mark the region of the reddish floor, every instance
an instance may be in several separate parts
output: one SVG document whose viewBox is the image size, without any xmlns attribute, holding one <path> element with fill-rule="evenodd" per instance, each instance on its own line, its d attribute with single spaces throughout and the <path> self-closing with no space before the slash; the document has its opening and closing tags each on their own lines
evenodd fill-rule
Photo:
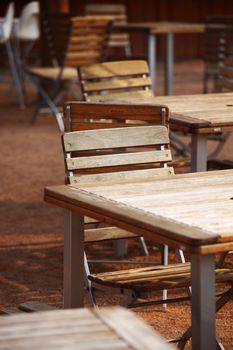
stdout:
<svg viewBox="0 0 233 350">
<path fill-rule="evenodd" d="M 46 115 L 40 115 L 35 125 L 29 124 L 34 105 L 33 101 L 34 91 L 29 85 L 28 92 L 30 97 L 29 106 L 23 110 L 18 109 L 12 86 L 7 91 L 7 83 L 0 82 L 0 134 L 1 156 L 0 218 L 1 222 L 0 233 L 0 307 L 13 306 L 28 300 L 35 300 L 62 307 L 62 279 L 63 227 L 62 210 L 43 203 L 43 190 L 45 186 L 64 183 L 63 157 L 60 141 L 60 134 L 53 118 Z M 164 336 L 170 338 L 176 336 L 189 325 L 190 320 L 189 303 L 184 303 L 169 306 L 166 312 L 160 307 L 149 307 L 136 312 Z M 202 80 L 203 67 L 201 61 L 192 61 L 185 64 L 176 63 L 174 94 L 197 93 L 202 93 Z M 219 312 L 217 317 L 218 333 L 226 349 L 233 349 L 233 329 L 232 325 L 233 311 L 231 302 Z M 221 153 L 220 158 L 232 159 L 232 137 L 227 143 Z M 107 294 L 98 297 L 99 305 L 107 305 L 118 302 L 118 299 Z M 92 256 L 101 255 L 102 251 L 96 246 L 89 251 Z M 152 242 L 148 242 L 151 253 L 158 259 L 159 255 L 153 246 Z M 132 243 L 130 251 L 132 257 L 138 251 L 138 247 Z M 161 82 L 162 78 L 159 73 L 158 80 L 158 94 L 162 94 Z M 233 260 L 232 256 L 228 258 L 228 265 L 233 265 Z M 105 251 L 110 256 L 111 250 L 108 244 Z M 88 298 L 85 303 L 88 307 Z"/>
</svg>

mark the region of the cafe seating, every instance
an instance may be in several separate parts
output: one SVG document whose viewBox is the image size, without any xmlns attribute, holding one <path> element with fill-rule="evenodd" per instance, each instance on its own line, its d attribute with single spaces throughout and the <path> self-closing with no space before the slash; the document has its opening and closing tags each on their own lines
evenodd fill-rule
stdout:
<svg viewBox="0 0 233 350">
<path fill-rule="evenodd" d="M 109 104 L 77 102 L 67 102 L 64 107 L 64 123 L 66 132 L 67 131 L 88 130 L 120 127 L 126 127 L 132 125 L 143 125 L 145 122 L 154 125 L 162 124 L 168 126 L 169 118 L 169 114 L 166 107 L 145 105 L 137 105 L 137 106 L 117 104 Z M 98 241 L 106 240 L 106 235 L 108 232 L 108 240 L 118 241 L 118 247 L 114 243 L 115 256 L 122 259 L 127 251 L 127 244 L 126 240 L 133 238 L 139 240 L 144 256 L 149 254 L 143 237 L 138 236 L 124 230 L 120 230 L 115 227 L 108 227 L 108 229 L 103 230 L 103 229 L 88 231 L 89 239 L 88 238 L 89 244 L 96 239 L 98 232 Z M 86 227 L 90 226 L 91 219 L 86 219 Z M 124 238 L 124 243 L 119 246 L 119 242 Z M 66 180 L 69 184 L 69 175 Z M 71 169 L 67 169 L 70 174 Z M 94 236 L 92 239 L 90 235 Z M 130 164 L 128 166 L 133 167 Z"/>
<path fill-rule="evenodd" d="M 147 179 L 148 183 L 157 176 L 162 177 L 174 176 L 173 168 L 166 163 L 171 160 L 171 154 L 169 148 L 169 139 L 166 127 L 161 125 L 146 125 L 142 126 L 93 130 L 84 130 L 66 133 L 62 136 L 64 150 L 66 154 L 67 175 L 70 184 L 79 185 L 85 190 L 85 186 L 97 182 L 104 185 L 108 182 L 119 183 L 127 181 L 138 181 Z M 174 297 L 164 300 L 152 299 L 153 294 L 164 289 L 177 289 L 189 287 L 191 274 L 189 263 L 162 265 L 155 265 L 146 267 L 94 273 L 89 272 L 87 261 L 85 257 L 85 265 L 88 281 L 87 286 L 93 302 L 95 304 L 95 292 L 98 290 L 114 292 L 126 297 L 125 304 L 129 307 L 136 307 L 149 306 L 164 303 L 188 300 L 188 295 Z M 216 307 L 218 311 L 232 297 L 232 287 L 233 271 L 228 268 L 216 268 L 216 281 L 220 283 L 227 282 L 231 286 L 219 296 Z M 191 336 L 191 329 L 189 329 L 178 339 L 181 348 Z M 128 151 L 122 153 L 122 147 Z M 127 164 L 131 164 L 130 169 Z M 145 299 L 149 296 L 149 300 Z"/>
<path fill-rule="evenodd" d="M 26 71 L 41 97 L 31 120 L 35 122 L 37 115 L 42 107 L 47 106 L 56 118 L 59 128 L 63 133 L 64 129 L 62 118 L 62 114 L 57 106 L 63 97 L 68 92 L 74 95 L 74 84 L 78 82 L 77 71 L 77 66 L 101 61 L 104 57 L 106 45 L 112 21 L 109 18 L 79 17 L 70 18 L 69 14 L 46 15 L 43 21 L 44 27 L 46 34 L 47 43 L 52 64 L 46 67 L 27 67 Z"/>
<path fill-rule="evenodd" d="M 105 3 L 103 4 L 87 4 L 84 9 L 86 15 L 93 15 L 97 16 L 102 15 L 112 16 L 115 24 L 123 24 L 127 23 L 127 15 L 126 6 L 123 4 L 109 4 Z M 125 57 L 130 58 L 132 55 L 131 45 L 130 38 L 129 34 L 121 31 L 119 32 L 113 32 L 110 37 L 108 44 L 108 49 L 122 48 L 124 49 Z M 112 57 L 109 51 L 108 53 L 108 57 Z"/>
</svg>

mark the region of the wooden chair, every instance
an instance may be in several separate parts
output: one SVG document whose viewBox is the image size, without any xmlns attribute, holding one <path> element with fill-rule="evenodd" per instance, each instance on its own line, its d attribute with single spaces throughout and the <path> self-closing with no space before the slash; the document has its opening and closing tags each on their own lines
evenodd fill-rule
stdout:
<svg viewBox="0 0 233 350">
<path fill-rule="evenodd" d="M 64 107 L 64 123 L 66 131 L 71 131 L 95 129 L 114 128 L 122 126 L 123 127 L 128 127 L 134 125 L 141 125 L 144 123 L 148 123 L 156 125 L 160 124 L 168 126 L 169 122 L 169 112 L 167 108 L 163 106 L 159 106 L 141 105 L 133 106 L 121 104 L 109 104 L 77 102 L 67 102 Z M 148 251 L 143 237 L 140 237 L 131 233 L 117 229 L 113 227 L 104 231 L 103 239 L 105 239 L 105 232 L 108 232 L 108 240 L 113 236 L 115 243 L 117 239 L 118 241 L 114 246 L 115 254 L 118 258 L 122 258 L 127 252 L 127 239 L 135 238 L 140 241 L 142 249 L 144 255 L 148 255 Z M 89 218 L 85 220 L 87 225 L 94 222 Z M 88 235 L 93 234 L 95 237 L 95 231 L 89 231 Z M 100 229 L 97 237 L 101 240 Z M 88 238 L 89 242 L 91 242 L 92 238 Z M 126 123 L 126 121 L 130 121 L 132 123 Z M 124 242 L 120 241 L 124 238 Z M 69 183 L 69 177 L 67 179 Z"/>
<path fill-rule="evenodd" d="M 209 91 L 208 84 L 210 79 L 212 79 L 214 84 L 213 89 L 215 92 L 219 90 L 218 79 L 219 68 L 219 64 L 223 62 L 232 52 L 233 48 L 232 42 L 233 38 L 233 16 L 209 16 L 206 20 L 205 26 L 204 45 L 204 77 L 203 92 L 206 93 Z"/>
<path fill-rule="evenodd" d="M 165 126 L 159 125 L 142 126 L 93 130 L 84 130 L 66 133 L 62 136 L 64 149 L 66 156 L 66 166 L 70 184 L 78 184 L 82 187 L 93 182 L 104 183 L 108 181 L 127 181 L 145 179 L 149 180 L 157 176 L 173 176 L 174 170 L 166 163 L 171 159 L 168 132 Z M 127 297 L 126 305 L 130 307 L 153 305 L 166 302 L 183 301 L 189 297 L 178 297 L 177 299 L 141 301 L 145 297 L 165 288 L 170 289 L 188 287 L 190 283 L 190 263 L 146 267 L 140 268 L 91 274 L 85 257 L 85 264 L 88 282 L 87 283 L 92 301 L 95 305 L 95 290 L 108 290 L 112 293 L 119 293 Z M 227 281 L 231 283 L 230 289 L 222 295 L 217 303 L 217 310 L 221 308 L 225 302 L 231 299 L 233 294 L 232 283 L 233 273 L 231 269 L 216 269 L 216 278 L 219 283 Z M 181 350 L 192 334 L 189 328 L 179 340 Z M 124 152 L 121 151 L 124 146 Z"/>
<path fill-rule="evenodd" d="M 146 61 L 138 60 L 130 60 L 128 61 L 123 61 L 107 62 L 85 66 L 80 66 L 78 70 L 84 98 L 87 101 L 100 101 L 111 100 L 130 97 L 133 98 L 145 98 L 153 95 L 151 87 L 151 82 L 148 65 Z"/>
<path fill-rule="evenodd" d="M 106 4 L 87 4 L 85 7 L 85 14 L 88 15 L 105 15 L 110 16 L 114 19 L 114 23 L 118 23 L 123 24 L 127 23 L 127 15 L 126 6 L 123 4 L 108 4 L 104 3 Z M 121 32 L 115 33 L 117 32 L 113 32 L 110 36 L 110 39 L 108 43 L 108 47 L 109 49 L 114 48 L 123 48 L 125 53 L 125 56 L 129 59 L 132 55 L 130 37 L 128 33 Z"/>
<path fill-rule="evenodd" d="M 42 99 L 38 104 L 33 116 L 33 121 L 35 121 L 38 112 L 44 104 L 49 107 L 51 111 L 55 116 L 60 129 L 63 133 L 64 128 L 61 114 L 57 105 L 67 91 L 71 91 L 71 89 L 78 80 L 77 73 L 77 67 L 80 65 L 85 65 L 103 60 L 112 22 L 109 18 L 79 17 L 70 18 L 70 14 L 57 14 L 55 15 L 46 15 L 43 21 L 44 27 L 46 34 L 47 42 L 52 63 L 50 67 L 39 67 L 27 68 L 27 73 L 36 87 Z M 46 84 L 47 88 L 45 89 L 43 84 Z M 50 87 L 48 90 L 48 83 Z"/>
</svg>

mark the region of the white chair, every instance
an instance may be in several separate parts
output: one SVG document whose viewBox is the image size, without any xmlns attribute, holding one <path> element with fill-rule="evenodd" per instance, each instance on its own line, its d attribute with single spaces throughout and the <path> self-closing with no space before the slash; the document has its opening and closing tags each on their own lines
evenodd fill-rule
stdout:
<svg viewBox="0 0 233 350">
<path fill-rule="evenodd" d="M 16 88 L 17 96 L 20 106 L 23 107 L 24 105 L 24 98 L 23 94 L 19 75 L 14 57 L 12 44 L 11 41 L 11 37 L 13 25 L 14 15 L 14 3 L 10 3 L 8 6 L 5 17 L 1 19 L 0 26 L 0 44 L 4 44 L 5 45 L 9 61 L 9 63 L 11 71 Z"/>
<path fill-rule="evenodd" d="M 40 7 L 38 1 L 32 1 L 25 6 L 22 10 L 19 18 L 14 24 L 14 35 L 16 47 L 16 52 L 18 60 L 21 65 L 25 65 L 25 62 L 35 43 L 40 37 L 40 28 L 39 21 Z M 21 44 L 26 44 L 22 51 Z"/>
</svg>

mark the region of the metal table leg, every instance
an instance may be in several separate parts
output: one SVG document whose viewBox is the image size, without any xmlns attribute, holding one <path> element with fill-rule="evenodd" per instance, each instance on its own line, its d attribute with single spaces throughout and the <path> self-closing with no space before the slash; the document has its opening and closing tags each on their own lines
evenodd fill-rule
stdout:
<svg viewBox="0 0 233 350">
<path fill-rule="evenodd" d="M 192 134 L 191 154 L 191 170 L 192 172 L 205 171 L 207 170 L 207 135 L 203 134 Z"/>
<path fill-rule="evenodd" d="M 84 289 L 83 273 L 84 269 L 84 217 L 78 214 L 72 212 L 68 210 L 65 210 L 64 233 L 64 266 L 63 270 L 64 276 L 63 275 L 64 289 L 64 308 L 70 308 L 83 307 Z"/>
<path fill-rule="evenodd" d="M 148 57 L 150 73 L 151 78 L 152 82 L 152 88 L 155 93 L 156 87 L 156 71 L 157 67 L 156 60 L 157 59 L 156 54 L 157 56 L 156 49 L 156 34 L 150 33 L 148 39 Z"/>
<path fill-rule="evenodd" d="M 173 75 L 174 55 L 174 42 L 173 33 L 167 33 L 166 36 L 166 57 L 165 76 L 165 95 L 172 95 L 173 93 Z"/>
<path fill-rule="evenodd" d="M 215 311 L 216 307 L 215 302 L 215 269 L 214 254 L 209 255 L 191 255 L 191 271 L 192 293 L 191 297 L 192 319 L 192 349 L 205 350 L 212 350 L 216 349 L 216 338 L 215 315 Z"/>
</svg>

